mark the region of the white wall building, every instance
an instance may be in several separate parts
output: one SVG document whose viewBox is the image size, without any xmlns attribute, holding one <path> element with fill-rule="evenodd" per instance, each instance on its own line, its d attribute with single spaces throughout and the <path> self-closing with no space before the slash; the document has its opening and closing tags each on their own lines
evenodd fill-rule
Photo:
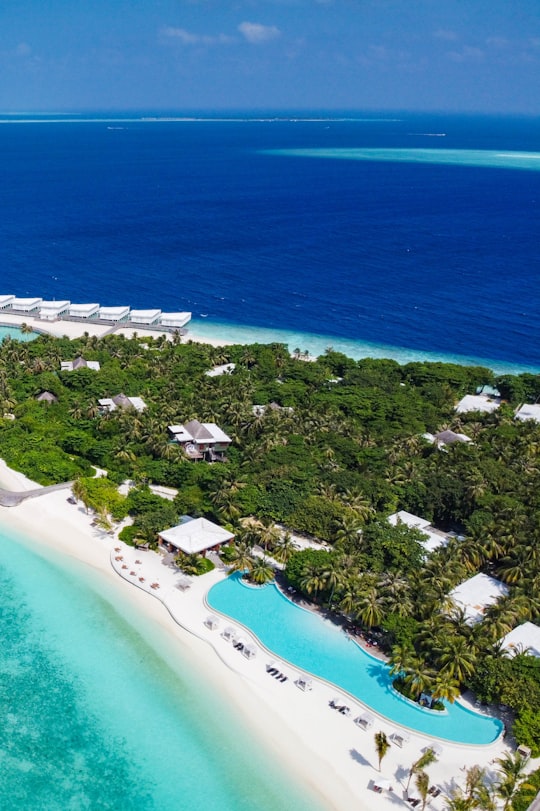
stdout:
<svg viewBox="0 0 540 811">
<path fill-rule="evenodd" d="M 14 295 L 0 295 L 0 310 L 11 309 L 11 304 L 15 297 Z"/>
<path fill-rule="evenodd" d="M 509 590 L 505 584 L 485 574 L 480 573 L 462 583 L 449 593 L 449 597 L 456 607 L 464 610 L 467 621 L 471 625 L 482 620 L 487 607 L 497 602 L 500 598 L 508 596 Z"/>
<path fill-rule="evenodd" d="M 69 316 L 84 319 L 97 318 L 101 306 L 97 303 L 89 303 L 87 304 L 71 304 L 69 308 Z"/>
<path fill-rule="evenodd" d="M 429 521 L 403 510 L 389 516 L 387 520 L 391 525 L 396 526 L 401 523 L 407 525 L 408 527 L 420 530 L 425 537 L 425 541 L 423 541 L 423 546 L 427 552 L 431 552 L 448 542 L 448 537 L 444 533 L 434 530 Z"/>
<path fill-rule="evenodd" d="M 152 325 L 158 323 L 160 320 L 161 314 L 161 310 L 157 309 L 150 309 L 146 310 L 131 310 L 130 315 L 130 321 L 135 324 L 148 325 Z"/>
<path fill-rule="evenodd" d="M 467 413 L 471 412 L 490 413 L 498 409 L 501 403 L 501 398 L 480 394 L 474 395 L 465 395 L 458 403 L 455 408 L 456 413 Z"/>
<path fill-rule="evenodd" d="M 118 322 L 128 320 L 130 313 L 130 308 L 127 306 L 119 306 L 115 307 L 100 307 L 98 317 L 103 320 L 114 322 Z"/>
<path fill-rule="evenodd" d="M 540 658 L 540 627 L 530 622 L 526 622 L 511 630 L 500 642 L 501 647 L 509 652 L 512 657 L 520 653 L 526 653 L 529 655 Z"/>
<path fill-rule="evenodd" d="M 70 303 L 69 301 L 66 300 L 62 301 L 42 301 L 39 311 L 39 319 L 53 321 L 58 319 L 69 311 Z"/>
<path fill-rule="evenodd" d="M 172 313 L 162 313 L 160 319 L 161 325 L 176 329 L 180 329 L 186 325 L 191 319 L 191 312 L 174 312 Z"/>
<path fill-rule="evenodd" d="M 42 298 L 13 298 L 11 302 L 11 309 L 26 313 L 37 313 L 42 302 Z"/>
</svg>

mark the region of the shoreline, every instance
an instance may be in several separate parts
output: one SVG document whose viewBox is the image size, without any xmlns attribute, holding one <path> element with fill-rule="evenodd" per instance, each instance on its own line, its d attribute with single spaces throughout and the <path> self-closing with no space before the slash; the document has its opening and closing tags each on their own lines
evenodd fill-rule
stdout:
<svg viewBox="0 0 540 811">
<path fill-rule="evenodd" d="M 175 657 L 189 656 L 190 666 L 212 682 L 214 692 L 230 705 L 246 726 L 297 784 L 307 786 L 329 810 L 348 811 L 352 806 L 361 811 L 389 808 L 401 795 L 410 765 L 434 739 L 411 731 L 410 740 L 402 749 L 393 745 L 383 763 L 382 774 L 392 779 L 395 792 L 378 794 L 367 788 L 378 775 L 373 733 L 381 728 L 389 735 L 398 726 L 377 717 L 372 730 L 362 731 L 350 719 L 329 711 L 328 700 L 340 690 L 317 681 L 312 692 L 304 693 L 292 683 L 299 671 L 284 664 L 290 683 L 282 684 L 268 677 L 264 667 L 268 657 L 257 641 L 258 655 L 253 662 L 242 656 L 216 632 L 204 628 L 204 618 L 210 613 L 204 602 L 204 594 L 221 575 L 215 571 L 201 578 L 194 578 L 189 592 L 173 591 L 175 604 L 182 606 L 182 627 L 164 603 L 178 574 L 164 567 L 158 554 L 129 547 L 91 526 L 92 517 L 82 507 L 68 504 L 64 492 L 53 492 L 11 508 L 0 508 L 0 519 L 4 527 L 30 540 L 36 549 L 75 561 L 116 595 L 125 609 L 125 615 L 134 626 L 138 617 L 143 617 L 171 641 L 165 660 L 174 662 Z M 440 741 L 445 754 L 430 769 L 430 780 L 447 792 L 462 776 L 460 768 L 474 760 L 489 770 L 491 761 L 508 751 L 503 740 L 477 747 Z M 151 584 L 160 577 L 160 590 L 151 591 Z M 145 576 L 146 589 L 137 580 Z M 118 554 L 126 561 L 114 561 Z"/>
<path fill-rule="evenodd" d="M 207 322 L 200 320 L 191 320 L 186 328 L 186 333 L 182 338 L 182 343 L 195 342 L 217 347 L 236 345 L 282 343 L 287 344 L 292 355 L 296 347 L 308 352 L 310 360 L 325 354 L 328 347 L 355 360 L 366 358 L 391 359 L 402 365 L 412 362 L 436 362 L 470 366 L 482 366 L 490 369 L 496 374 L 540 374 L 540 365 L 529 364 L 434 351 L 371 343 L 363 339 L 352 339 L 335 336 L 299 332 L 292 330 L 279 329 L 222 322 Z M 24 323 L 37 333 L 73 339 L 82 337 L 84 333 L 100 338 L 107 334 L 120 334 L 129 339 L 136 334 L 139 338 L 165 336 L 172 341 L 170 332 L 130 325 L 122 327 L 120 323 L 101 324 L 86 322 L 57 320 L 53 322 L 2 312 L 0 316 L 0 327 L 19 327 Z"/>
</svg>

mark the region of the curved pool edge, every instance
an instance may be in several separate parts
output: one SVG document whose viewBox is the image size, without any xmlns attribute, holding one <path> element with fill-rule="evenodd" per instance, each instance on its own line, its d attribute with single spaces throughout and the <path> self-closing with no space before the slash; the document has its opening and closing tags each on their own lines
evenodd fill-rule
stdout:
<svg viewBox="0 0 540 811">
<path fill-rule="evenodd" d="M 230 623 L 234 623 L 264 651 L 271 657 L 280 661 L 296 671 L 298 675 L 306 674 L 317 683 L 323 684 L 335 691 L 341 692 L 345 696 L 362 711 L 368 711 L 385 723 L 390 724 L 414 734 L 432 740 L 454 746 L 464 747 L 468 750 L 491 747 L 499 743 L 505 735 L 505 726 L 501 721 L 493 716 L 479 712 L 469 707 L 461 698 L 455 700 L 464 713 L 477 717 L 490 719 L 502 728 L 493 740 L 486 742 L 474 742 L 470 743 L 456 740 L 411 727 L 382 713 L 343 687 L 302 667 L 267 647 L 252 629 L 239 620 L 212 605 L 209 601 L 208 597 L 213 588 L 224 582 L 230 577 L 235 577 L 235 581 L 241 586 L 247 589 L 251 588 L 234 575 L 228 575 L 208 588 L 203 597 L 205 607 L 211 612 L 218 614 Z M 295 603 L 282 592 L 274 580 L 261 588 L 271 587 L 290 607 L 295 608 L 309 615 L 314 616 L 314 612 Z M 380 666 L 381 660 L 362 648 L 354 638 L 348 637 L 364 655 Z M 408 705 L 413 705 L 417 711 L 430 712 L 394 691 L 397 698 Z M 329 622 L 320 617 L 320 622 Z"/>
</svg>

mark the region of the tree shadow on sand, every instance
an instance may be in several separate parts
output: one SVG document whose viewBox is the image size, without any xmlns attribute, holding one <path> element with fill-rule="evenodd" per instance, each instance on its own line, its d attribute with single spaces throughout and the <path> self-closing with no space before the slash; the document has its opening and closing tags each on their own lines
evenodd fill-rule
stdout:
<svg viewBox="0 0 540 811">
<path fill-rule="evenodd" d="M 353 748 L 350 751 L 350 755 L 352 759 L 361 765 L 365 765 L 372 766 L 372 765 L 357 749 Z"/>
</svg>

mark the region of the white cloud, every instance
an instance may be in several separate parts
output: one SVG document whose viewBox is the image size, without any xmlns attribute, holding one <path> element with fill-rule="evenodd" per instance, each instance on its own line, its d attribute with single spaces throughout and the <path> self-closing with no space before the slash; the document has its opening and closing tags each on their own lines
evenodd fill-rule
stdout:
<svg viewBox="0 0 540 811">
<path fill-rule="evenodd" d="M 237 28 L 247 41 L 253 44 L 257 44 L 269 41 L 277 38 L 281 35 L 281 31 L 275 26 L 266 26 L 262 24 L 249 22 L 246 21 L 241 23 Z"/>
<path fill-rule="evenodd" d="M 162 29 L 161 33 L 166 37 L 176 40 L 184 45 L 213 45 L 226 44 L 236 41 L 233 37 L 220 33 L 216 35 L 199 34 L 191 32 L 182 28 L 169 26 Z"/>
<path fill-rule="evenodd" d="M 447 55 L 453 62 L 460 63 L 481 62 L 485 57 L 484 51 L 476 47 L 465 46 L 459 51 L 450 51 Z"/>
<path fill-rule="evenodd" d="M 30 55 L 32 53 L 32 49 L 29 44 L 25 42 L 22 42 L 17 45 L 16 50 L 17 55 L 25 57 Z"/>
<path fill-rule="evenodd" d="M 454 31 L 446 29 L 439 29 L 433 32 L 433 36 L 437 39 L 445 41 L 455 41 L 458 39 L 457 35 Z"/>
</svg>

